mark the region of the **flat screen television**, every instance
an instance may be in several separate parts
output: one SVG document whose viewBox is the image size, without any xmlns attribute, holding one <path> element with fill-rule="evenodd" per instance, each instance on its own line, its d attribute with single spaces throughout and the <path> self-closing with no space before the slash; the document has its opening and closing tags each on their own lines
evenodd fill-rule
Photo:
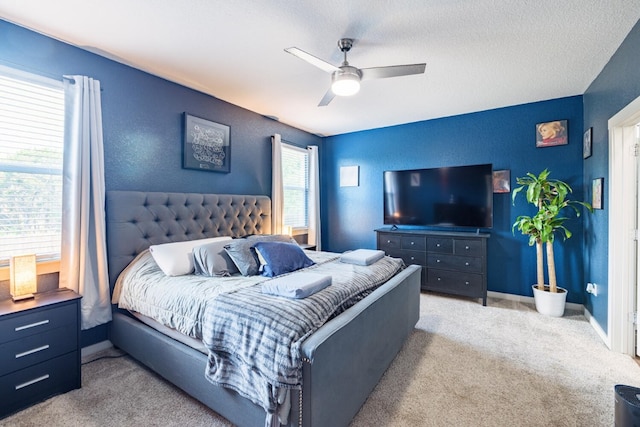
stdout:
<svg viewBox="0 0 640 427">
<path fill-rule="evenodd" d="M 384 224 L 424 226 L 450 228 L 491 228 L 493 224 L 493 189 L 491 164 L 391 171 L 384 171 Z"/>
</svg>

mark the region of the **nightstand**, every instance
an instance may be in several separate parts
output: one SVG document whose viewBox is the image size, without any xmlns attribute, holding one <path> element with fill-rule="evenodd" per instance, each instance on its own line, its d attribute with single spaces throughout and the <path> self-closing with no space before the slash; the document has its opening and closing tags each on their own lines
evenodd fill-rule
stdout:
<svg viewBox="0 0 640 427">
<path fill-rule="evenodd" d="M 0 397 L 0 418 L 53 396 L 81 387 L 80 344 L 80 296 L 71 290 L 63 288 L 49 292 L 36 294 L 34 299 L 15 302 L 11 300 L 0 301 Z"/>
</svg>

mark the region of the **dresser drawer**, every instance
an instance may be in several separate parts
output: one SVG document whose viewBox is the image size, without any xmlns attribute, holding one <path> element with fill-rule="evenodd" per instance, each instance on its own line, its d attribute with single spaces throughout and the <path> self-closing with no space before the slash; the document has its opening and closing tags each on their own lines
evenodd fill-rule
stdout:
<svg viewBox="0 0 640 427">
<path fill-rule="evenodd" d="M 482 273 L 482 268 L 483 264 L 481 258 L 471 257 L 465 257 L 452 255 L 428 254 L 427 259 L 427 267 L 434 268 L 452 270 L 456 270 L 462 272 Z"/>
<path fill-rule="evenodd" d="M 406 265 L 417 264 L 415 265 L 427 266 L 426 261 L 427 257 L 425 252 L 421 252 L 413 251 L 402 250 L 398 254 L 403 260 Z"/>
<path fill-rule="evenodd" d="M 380 234 L 378 237 L 378 249 L 385 251 L 390 256 L 398 255 L 401 248 L 401 236 L 397 235 L 385 234 Z"/>
<path fill-rule="evenodd" d="M 6 415 L 57 394 L 66 392 L 80 387 L 80 383 L 78 363 L 78 353 L 76 351 L 47 361 L 0 377 L 0 397 L 0 416 Z"/>
<path fill-rule="evenodd" d="M 423 236 L 401 236 L 401 247 L 406 250 L 423 251 L 426 249 L 426 238 Z"/>
<path fill-rule="evenodd" d="M 11 341 L 0 345 L 0 376 L 19 370 L 34 364 L 40 363 L 48 359 L 76 350 L 78 345 L 77 340 L 77 326 L 75 322 L 58 328 L 23 338 L 23 339 Z"/>
<path fill-rule="evenodd" d="M 474 297 L 484 297 L 483 282 L 483 276 L 479 274 L 465 273 L 454 271 L 433 269 L 429 268 L 427 272 L 427 278 L 426 289 Z"/>
<path fill-rule="evenodd" d="M 453 253 L 453 239 L 449 238 L 429 237 L 427 240 L 427 250 L 430 252 L 444 253 L 451 254 Z"/>
<path fill-rule="evenodd" d="M 14 315 L 5 319 L 0 322 L 0 343 L 21 339 L 28 336 L 37 334 L 70 324 L 75 324 L 77 320 L 77 304 L 71 302 L 70 304 L 60 305 L 46 309 L 41 309 L 29 311 L 24 314 Z"/>
<path fill-rule="evenodd" d="M 483 256 L 484 252 L 483 247 L 483 242 L 479 240 L 468 240 L 454 239 L 454 252 L 456 255 L 460 255 L 475 256 L 479 257 Z"/>
</svg>

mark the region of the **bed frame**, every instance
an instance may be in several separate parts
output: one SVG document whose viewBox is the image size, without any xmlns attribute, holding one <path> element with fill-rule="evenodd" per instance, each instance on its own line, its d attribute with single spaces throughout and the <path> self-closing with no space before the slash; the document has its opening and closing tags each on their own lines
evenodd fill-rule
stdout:
<svg viewBox="0 0 640 427">
<path fill-rule="evenodd" d="M 303 365 L 303 390 L 292 392 L 292 408 L 288 426 L 347 426 L 359 410 L 412 331 L 419 317 L 420 266 L 409 266 L 355 305 L 327 323 L 308 338 L 302 345 Z M 267 196 L 117 191 L 108 191 L 106 202 L 107 226 L 107 244 L 110 282 L 112 289 L 118 275 L 135 256 L 153 244 L 229 235 L 239 237 L 251 234 L 269 234 L 271 229 L 271 202 Z M 236 425 L 243 426 L 264 425 L 265 410 L 231 390 L 211 384 L 205 377 L 206 355 L 150 328 L 115 306 L 109 336 L 113 344 Z"/>
</svg>

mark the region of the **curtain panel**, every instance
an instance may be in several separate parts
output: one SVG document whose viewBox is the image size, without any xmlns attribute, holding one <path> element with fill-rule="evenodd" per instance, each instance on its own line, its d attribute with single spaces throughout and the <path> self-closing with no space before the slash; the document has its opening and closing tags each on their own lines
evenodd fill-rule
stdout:
<svg viewBox="0 0 640 427">
<path fill-rule="evenodd" d="M 67 287 L 82 295 L 81 306 L 82 330 L 88 329 L 111 321 L 111 314 L 106 249 L 104 156 L 103 143 L 100 82 L 87 76 L 65 76 L 64 84 L 65 94 L 65 142 L 63 166 L 63 201 L 61 258 L 60 269 L 60 287 Z"/>
</svg>

